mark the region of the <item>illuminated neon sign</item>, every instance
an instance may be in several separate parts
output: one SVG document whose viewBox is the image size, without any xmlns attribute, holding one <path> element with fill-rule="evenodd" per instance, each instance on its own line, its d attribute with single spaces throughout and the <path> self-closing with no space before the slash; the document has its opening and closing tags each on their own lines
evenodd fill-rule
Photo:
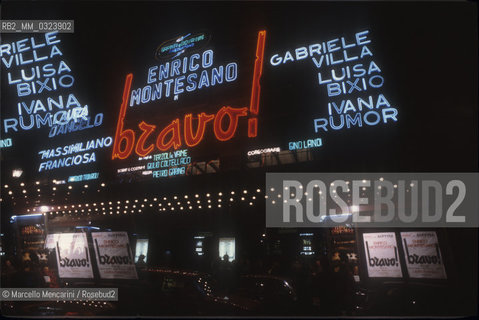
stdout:
<svg viewBox="0 0 479 320">
<path fill-rule="evenodd" d="M 68 179 L 68 182 L 78 182 L 90 180 L 98 179 L 99 175 L 98 171 L 94 173 L 91 173 L 74 176 L 70 176 Z"/>
<path fill-rule="evenodd" d="M 352 100 L 342 100 L 337 104 L 334 102 L 328 103 L 329 118 L 324 118 L 314 119 L 314 128 L 316 133 L 321 129 L 328 132 L 328 128 L 334 130 L 339 130 L 345 128 L 350 128 L 354 126 L 362 127 L 364 125 L 373 126 L 378 124 L 381 122 L 388 123 L 389 121 L 396 122 L 398 113 L 396 108 L 391 107 L 390 103 L 386 99 L 383 94 L 379 94 L 377 97 L 369 96 L 365 99 L 357 98 L 356 103 Z M 339 115 L 339 120 L 334 119 Z"/>
<path fill-rule="evenodd" d="M 361 59 L 366 55 L 373 55 L 366 45 L 372 41 L 367 38 L 368 30 L 356 33 L 353 40 L 349 39 L 349 40 L 344 37 L 338 38 L 325 42 L 312 44 L 306 47 L 300 47 L 295 49 L 292 54 L 289 50 L 282 54 L 276 54 L 271 57 L 270 62 L 272 66 L 278 66 L 278 65 L 301 60 L 308 58 L 311 58 L 318 69 L 324 64 L 328 66 Z M 355 52 L 351 53 L 353 49 L 352 48 L 356 49 Z"/>
<path fill-rule="evenodd" d="M 61 147 L 58 147 L 39 151 L 42 160 L 59 157 L 63 157 L 58 159 L 41 162 L 39 168 L 39 172 L 47 170 L 50 170 L 59 168 L 91 163 L 96 161 L 96 156 L 95 152 L 89 152 L 87 151 L 108 147 L 112 145 L 112 137 L 105 137 L 88 141 L 85 143 L 81 142 Z"/>
<path fill-rule="evenodd" d="M 2 148 L 11 147 L 12 145 L 12 140 L 11 138 L 8 138 L 0 140 L 0 148 Z"/>
<path fill-rule="evenodd" d="M 322 145 L 322 140 L 321 138 L 317 138 L 315 139 L 311 139 L 299 141 L 289 142 L 288 147 L 289 145 L 289 150 L 297 150 L 314 148 L 321 147 Z"/>
<path fill-rule="evenodd" d="M 121 168 L 116 171 L 119 173 L 126 173 L 138 171 L 143 170 L 147 167 L 144 165 L 140 166 L 136 166 L 127 168 Z"/>
<path fill-rule="evenodd" d="M 51 126 L 49 133 L 49 138 L 59 135 L 83 130 L 99 126 L 103 123 L 103 113 L 99 113 L 94 116 L 93 123 L 91 117 L 86 117 L 86 119 L 81 118 L 76 121 L 71 121 L 65 124 L 58 124 Z"/>
<path fill-rule="evenodd" d="M 200 113 L 195 116 L 187 113 L 182 119 L 178 118 L 173 120 L 165 127 L 160 130 L 156 136 L 155 143 L 147 143 L 147 141 L 156 130 L 158 126 L 142 121 L 137 125 L 141 132 L 137 140 L 134 129 L 124 129 L 124 125 L 129 98 L 133 74 L 128 74 L 126 78 L 113 147 L 112 159 L 127 159 L 134 150 L 137 156 L 145 157 L 156 149 L 163 152 L 172 149 L 176 150 L 182 147 L 194 147 L 202 141 L 208 124 L 211 124 L 216 139 L 220 141 L 227 141 L 234 137 L 240 118 L 248 118 L 248 137 L 255 137 L 257 133 L 257 117 L 259 110 L 260 87 L 259 83 L 262 71 L 266 31 L 259 31 L 258 37 L 251 95 L 250 106 L 237 108 L 229 106 L 223 106 L 214 114 Z M 196 121 L 196 130 L 192 129 Z"/>
<path fill-rule="evenodd" d="M 197 49 L 206 45 L 209 39 L 209 38 L 205 33 L 201 33 L 193 34 L 190 33 L 174 39 L 166 41 L 160 45 L 157 49 L 155 53 L 155 57 L 157 60 L 161 59 L 174 58 L 184 53 L 188 49 L 192 48 Z"/>
<path fill-rule="evenodd" d="M 159 154 L 153 155 L 154 162 L 150 162 L 146 165 L 148 170 L 159 169 L 151 172 L 152 176 L 156 178 L 165 177 L 171 176 L 182 175 L 186 174 L 186 170 L 187 166 L 191 163 L 191 158 L 188 154 L 187 148 L 182 150 L 177 150 L 173 152 L 166 152 Z"/>
<path fill-rule="evenodd" d="M 374 126 L 380 123 L 397 122 L 398 110 L 390 104 L 381 90 L 385 81 L 380 68 L 373 59 L 373 53 L 369 47 L 372 41 L 369 37 L 369 29 L 355 33 L 351 38 L 343 37 L 332 39 L 328 41 L 317 43 L 287 51 L 283 54 L 274 54 L 270 59 L 270 64 L 275 67 L 284 64 L 310 58 L 318 71 L 317 78 L 319 86 L 326 87 L 327 97 L 335 97 L 333 101 L 329 101 L 327 105 L 328 117 L 313 119 L 313 126 L 316 133 L 334 130 L 349 129 L 353 127 Z"/>
<path fill-rule="evenodd" d="M 7 84 L 16 88 L 17 97 L 24 99 L 31 97 L 29 101 L 22 100 L 17 103 L 18 117 L 3 119 L 3 131 L 7 133 L 13 131 L 37 129 L 47 126 L 51 128 L 49 137 L 68 132 L 80 130 L 89 127 L 91 117 L 88 106 L 80 103 L 73 93 L 67 95 L 45 96 L 61 89 L 72 87 L 75 81 L 71 69 L 64 60 L 56 60 L 64 57 L 58 46 L 61 41 L 57 37 L 57 32 L 45 33 L 41 39 L 32 37 L 13 42 L 0 45 L 0 55 L 2 64 L 7 70 Z M 103 114 L 97 114 L 94 118 L 94 127 L 103 121 Z M 84 125 L 77 125 L 79 121 Z M 39 94 L 42 98 L 38 98 Z"/>
<path fill-rule="evenodd" d="M 281 151 L 280 147 L 270 147 L 272 148 L 267 148 L 252 150 L 247 152 L 247 156 L 251 156 L 258 155 L 266 153 L 278 153 Z"/>
<path fill-rule="evenodd" d="M 237 79 L 238 69 L 237 63 L 233 62 L 223 65 L 213 67 L 214 61 L 214 50 L 206 50 L 201 55 L 196 53 L 188 57 L 167 62 L 159 66 L 150 67 L 148 71 L 147 85 L 132 91 L 129 106 L 131 107 L 173 96 L 176 101 L 181 93 L 191 92 L 220 84 L 234 81 Z M 203 71 L 199 72 L 200 67 Z"/>
</svg>

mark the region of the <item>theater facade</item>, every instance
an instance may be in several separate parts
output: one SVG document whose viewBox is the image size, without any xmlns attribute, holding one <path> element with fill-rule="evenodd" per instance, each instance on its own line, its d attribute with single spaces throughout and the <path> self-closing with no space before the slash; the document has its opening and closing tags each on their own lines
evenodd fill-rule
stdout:
<svg viewBox="0 0 479 320">
<path fill-rule="evenodd" d="M 0 47 L 1 69 L 1 218 L 3 256 L 21 263 L 28 252 L 35 251 L 56 257 L 51 264 L 62 281 L 112 279 L 120 281 L 138 279 L 135 265 L 142 254 L 147 265 L 208 272 L 213 262 L 224 257 L 253 264 L 289 266 L 297 260 L 334 260 L 347 256 L 357 284 L 373 288 L 389 281 L 402 286 L 414 285 L 437 286 L 464 292 L 472 291 L 477 267 L 477 229 L 415 228 L 359 229 L 347 224 L 331 228 L 266 228 L 266 203 L 283 199 L 270 197 L 265 180 L 268 172 L 477 172 L 477 14 L 468 3 L 427 5 L 364 3 L 197 3 L 179 4 L 165 2 L 148 4 L 112 3 L 63 5 L 17 4 L 6 5 L 1 15 L 13 19 L 39 19 L 45 16 L 74 20 L 74 33 L 52 32 L 4 34 Z M 384 246 L 397 248 L 394 266 L 380 256 L 385 248 L 369 246 L 382 237 Z M 414 268 L 412 261 L 431 248 L 436 258 L 427 267 Z M 464 296 L 462 308 L 471 309 L 469 297 Z M 446 44 L 461 43 L 462 49 Z"/>
</svg>

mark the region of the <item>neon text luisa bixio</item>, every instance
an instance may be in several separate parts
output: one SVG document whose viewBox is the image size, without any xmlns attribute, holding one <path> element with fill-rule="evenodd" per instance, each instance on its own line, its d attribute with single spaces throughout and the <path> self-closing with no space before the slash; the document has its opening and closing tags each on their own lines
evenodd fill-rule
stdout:
<svg viewBox="0 0 479 320">
<path fill-rule="evenodd" d="M 398 109 L 388 101 L 383 91 L 385 80 L 379 66 L 376 62 L 371 47 L 372 42 L 369 30 L 363 30 L 351 36 L 344 36 L 304 46 L 271 56 L 270 63 L 273 67 L 279 67 L 285 64 L 295 63 L 305 59 L 311 59 L 312 64 L 317 72 L 317 82 L 319 86 L 325 88 L 329 101 L 326 109 L 322 103 L 316 104 L 321 110 L 327 109 L 327 115 L 313 120 L 314 132 L 320 133 L 366 126 L 373 126 L 398 122 Z"/>
<path fill-rule="evenodd" d="M 63 54 L 59 47 L 61 40 L 57 38 L 57 32 L 48 32 L 39 37 L 39 35 L 0 45 L 0 56 L 2 67 L 6 68 L 6 83 L 14 89 L 18 99 L 16 107 L 17 114 L 15 117 L 2 119 L 2 132 L 7 133 L 50 127 L 49 137 L 90 128 L 101 125 L 104 115 L 100 113 L 94 116 L 90 114 L 88 105 L 82 105 L 77 98 L 74 93 L 70 92 L 73 88 L 75 80 L 70 67 L 63 58 Z"/>
<path fill-rule="evenodd" d="M 258 34 L 250 103 L 250 107 L 241 107 L 223 106 L 214 114 L 209 114 L 204 112 L 194 115 L 190 113 L 181 118 L 174 119 L 163 129 L 158 130 L 156 125 L 143 121 L 138 124 L 139 134 L 132 129 L 124 127 L 128 100 L 131 106 L 159 99 L 170 96 L 170 89 L 176 96 L 184 90 L 193 91 L 204 86 L 209 87 L 214 81 L 221 84 L 222 72 L 226 81 L 236 79 L 236 64 L 229 63 L 223 71 L 222 67 L 211 69 L 211 75 L 205 69 L 200 73 L 193 72 L 185 76 L 180 75 L 190 71 L 196 71 L 200 65 L 204 68 L 212 66 L 213 52 L 207 49 L 202 55 L 197 54 L 183 59 L 183 68 L 180 62 L 176 64 L 172 63 L 170 71 L 164 68 L 150 68 L 148 76 L 148 86 L 135 90 L 131 90 L 133 74 L 128 74 L 126 78 L 113 147 L 112 159 L 126 159 L 134 152 L 143 158 L 155 150 L 166 151 L 172 148 L 177 149 L 185 146 L 194 147 L 202 141 L 207 127 L 212 127 L 216 139 L 220 141 L 228 141 L 235 135 L 238 124 L 241 118 L 248 120 L 248 137 L 256 137 L 257 133 L 260 91 L 260 80 L 262 72 L 266 31 L 262 30 Z M 175 80 L 169 79 L 151 86 L 156 79 L 161 80 L 163 76 L 168 77 L 166 73 L 179 75 Z M 190 61 L 192 57 L 196 57 L 196 61 Z M 186 87 L 183 86 L 186 80 Z"/>
</svg>

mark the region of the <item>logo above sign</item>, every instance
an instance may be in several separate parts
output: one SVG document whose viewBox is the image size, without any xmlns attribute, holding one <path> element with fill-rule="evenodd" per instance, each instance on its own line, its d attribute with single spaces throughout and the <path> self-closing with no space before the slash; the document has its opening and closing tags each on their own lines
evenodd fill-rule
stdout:
<svg viewBox="0 0 479 320">
<path fill-rule="evenodd" d="M 164 42 L 158 46 L 155 52 L 155 59 L 158 60 L 171 59 L 179 56 L 183 54 L 187 51 L 192 51 L 199 50 L 207 45 L 211 37 L 205 33 L 201 32 L 199 33 L 189 33 L 173 39 Z"/>
</svg>

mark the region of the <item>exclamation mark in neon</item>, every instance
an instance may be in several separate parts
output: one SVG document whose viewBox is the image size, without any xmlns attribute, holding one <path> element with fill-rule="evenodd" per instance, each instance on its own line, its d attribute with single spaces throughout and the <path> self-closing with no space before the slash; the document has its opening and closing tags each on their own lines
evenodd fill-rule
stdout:
<svg viewBox="0 0 479 320">
<path fill-rule="evenodd" d="M 256 52 L 256 58 L 254 68 L 250 106 L 250 111 L 251 117 L 248 122 L 248 137 L 256 137 L 258 129 L 258 121 L 257 116 L 259 112 L 259 108 L 260 92 L 261 88 L 260 83 L 263 67 L 263 62 L 265 42 L 266 32 L 267 31 L 263 30 L 258 32 L 258 36 Z"/>
</svg>

